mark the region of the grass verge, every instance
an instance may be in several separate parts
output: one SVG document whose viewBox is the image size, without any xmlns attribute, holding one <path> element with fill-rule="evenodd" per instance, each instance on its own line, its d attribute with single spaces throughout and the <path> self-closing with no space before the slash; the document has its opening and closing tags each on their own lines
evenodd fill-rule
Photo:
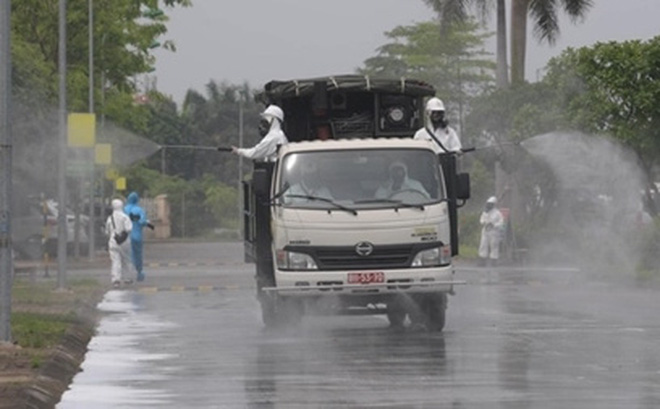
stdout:
<svg viewBox="0 0 660 409">
<path fill-rule="evenodd" d="M 14 281 L 12 288 L 12 307 L 10 323 L 13 343 L 0 345 L 0 409 L 21 407 L 15 405 L 24 398 L 25 390 L 34 384 L 42 369 L 52 358 L 70 330 L 75 327 L 87 327 L 90 331 L 94 328 L 96 307 L 107 288 L 97 280 L 92 278 L 69 280 L 67 290 L 56 290 L 55 280 L 41 280 L 35 281 L 19 278 Z"/>
</svg>

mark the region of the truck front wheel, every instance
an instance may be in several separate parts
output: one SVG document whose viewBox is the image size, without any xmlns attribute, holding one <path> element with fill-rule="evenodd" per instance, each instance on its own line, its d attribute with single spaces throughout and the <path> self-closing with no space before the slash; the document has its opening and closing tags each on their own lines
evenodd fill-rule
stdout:
<svg viewBox="0 0 660 409">
<path fill-rule="evenodd" d="M 433 297 L 429 302 L 427 313 L 428 315 L 428 321 L 427 326 L 430 331 L 434 331 L 438 332 L 442 331 L 445 325 L 446 316 L 447 300 L 447 294 L 443 293 Z"/>
<path fill-rule="evenodd" d="M 391 329 L 404 329 L 404 323 L 407 313 L 403 302 L 400 297 L 396 297 L 396 298 L 387 303 L 387 316 Z"/>
<path fill-rule="evenodd" d="M 259 299 L 261 306 L 263 323 L 268 328 L 280 328 L 286 326 L 293 326 L 299 324 L 304 314 L 304 307 L 302 302 L 292 299 L 279 297 L 277 294 L 269 295 L 263 294 Z"/>
<path fill-rule="evenodd" d="M 416 305 L 413 311 L 410 312 L 410 316 L 412 324 L 419 324 L 424 326 L 430 331 L 438 332 L 442 331 L 445 325 L 445 319 L 447 304 L 447 294 L 442 293 L 440 294 L 426 295 L 416 300 Z"/>
</svg>

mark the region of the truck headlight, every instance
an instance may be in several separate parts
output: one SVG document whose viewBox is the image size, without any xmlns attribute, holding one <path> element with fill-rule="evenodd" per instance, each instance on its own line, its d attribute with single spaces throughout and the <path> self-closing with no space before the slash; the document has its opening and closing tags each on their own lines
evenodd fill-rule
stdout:
<svg viewBox="0 0 660 409">
<path fill-rule="evenodd" d="M 296 252 L 292 252 L 284 250 L 277 250 L 277 265 L 279 269 L 286 270 L 317 270 L 318 268 L 313 258 L 307 254 Z"/>
<path fill-rule="evenodd" d="M 412 267 L 427 267 L 436 266 L 447 265 L 451 263 L 451 247 L 448 245 L 446 245 L 421 251 L 416 255 L 412 262 Z"/>
</svg>

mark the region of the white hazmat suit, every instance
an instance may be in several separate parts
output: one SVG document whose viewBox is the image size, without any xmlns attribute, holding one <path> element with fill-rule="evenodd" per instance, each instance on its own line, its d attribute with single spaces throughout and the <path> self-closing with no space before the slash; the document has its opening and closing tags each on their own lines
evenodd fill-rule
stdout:
<svg viewBox="0 0 660 409">
<path fill-rule="evenodd" d="M 258 144 L 251 148 L 239 148 L 233 147 L 233 152 L 241 156 L 254 160 L 260 160 L 272 162 L 276 160 L 276 154 L 279 145 L 284 145 L 288 143 L 288 139 L 282 129 L 282 123 L 284 119 L 283 111 L 277 105 L 270 105 L 261 113 L 262 121 L 267 121 L 268 125 L 267 132 Z"/>
<path fill-rule="evenodd" d="M 130 243 L 130 239 L 126 239 L 123 243 L 118 244 L 114 235 L 124 231 L 130 233 L 132 229 L 132 223 L 130 219 L 123 211 L 123 201 L 119 199 L 112 199 L 112 206 L 113 211 L 106 221 L 106 231 L 109 236 L 108 246 L 111 263 L 111 280 L 114 286 L 119 286 L 122 280 L 129 280 L 129 275 L 131 272 Z"/>
<path fill-rule="evenodd" d="M 420 128 L 415 134 L 413 138 L 417 140 L 433 140 L 436 153 L 457 152 L 461 152 L 462 146 L 459 137 L 455 130 L 446 123 L 445 118 L 445 110 L 444 103 L 439 99 L 434 97 L 429 100 L 426 105 L 425 110 L 427 118 L 427 126 Z M 438 142 L 442 145 L 441 147 Z"/>
<path fill-rule="evenodd" d="M 480 223 L 482 227 L 481 235 L 481 239 L 478 252 L 479 257 L 483 259 L 496 260 L 499 258 L 499 249 L 502 236 L 502 231 L 504 227 L 504 219 L 502 214 L 495 206 L 497 202 L 496 197 L 492 197 L 487 200 L 485 209 L 480 216 Z"/>
<path fill-rule="evenodd" d="M 386 184 L 379 187 L 376 191 L 374 197 L 380 199 L 387 199 L 398 192 L 413 191 L 419 192 L 421 194 L 426 198 L 430 197 L 427 191 L 419 181 L 412 179 L 408 177 L 408 168 L 403 162 L 397 161 L 389 165 L 389 173 L 390 177 Z"/>
</svg>

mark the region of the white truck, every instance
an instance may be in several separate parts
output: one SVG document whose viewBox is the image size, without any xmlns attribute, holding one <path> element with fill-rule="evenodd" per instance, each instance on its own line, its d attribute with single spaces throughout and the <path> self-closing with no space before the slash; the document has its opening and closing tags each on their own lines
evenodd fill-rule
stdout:
<svg viewBox="0 0 660 409">
<path fill-rule="evenodd" d="M 436 154 L 432 142 L 415 140 L 411 137 L 423 123 L 423 101 L 435 93 L 431 86 L 419 81 L 399 79 L 388 80 L 357 76 L 339 76 L 306 80 L 272 81 L 258 97 L 263 103 L 280 105 L 285 113 L 285 129 L 290 143 L 281 147 L 275 163 L 255 162 L 252 177 L 244 182 L 244 232 L 246 260 L 256 262 L 257 297 L 261 305 L 264 324 L 269 327 L 295 323 L 308 313 L 359 314 L 386 314 L 392 327 L 403 327 L 407 315 L 412 323 L 425 325 L 429 330 L 441 331 L 444 327 L 447 296 L 459 282 L 455 280 L 451 257 L 458 254 L 457 208 L 469 198 L 469 174 L 457 174 L 455 154 Z"/>
</svg>

